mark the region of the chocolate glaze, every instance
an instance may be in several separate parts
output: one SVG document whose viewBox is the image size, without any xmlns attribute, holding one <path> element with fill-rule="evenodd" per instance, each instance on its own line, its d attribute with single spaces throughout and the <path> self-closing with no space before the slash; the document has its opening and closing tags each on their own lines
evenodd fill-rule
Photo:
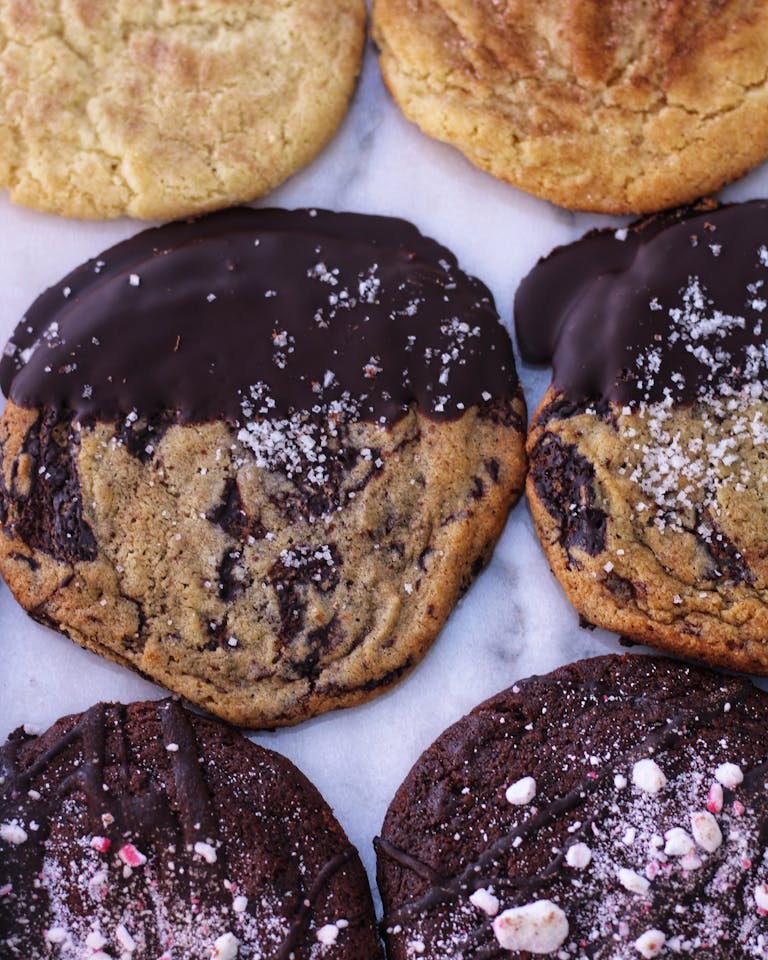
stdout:
<svg viewBox="0 0 768 960">
<path fill-rule="evenodd" d="M 768 245 L 768 200 L 716 208 L 712 205 L 670 212 L 635 223 L 625 231 L 595 230 L 576 242 L 556 249 L 533 268 L 519 287 L 515 301 L 515 323 L 522 357 L 531 363 L 552 363 L 554 388 L 573 402 L 607 399 L 624 404 L 641 400 L 662 401 L 666 387 L 676 402 L 689 403 L 710 386 L 717 389 L 723 382 L 737 388 L 746 378 L 744 367 L 749 346 L 764 344 L 766 331 L 761 328 L 764 309 L 751 304 L 767 297 L 768 257 L 759 252 Z M 709 303 L 703 310 L 709 316 L 716 310 L 746 322 L 726 333 L 699 337 L 696 342 L 711 349 L 724 348 L 732 357 L 718 372 L 696 360 L 681 337 L 669 343 L 672 322 L 668 312 L 682 306 L 682 294 L 696 277 Z M 662 349 L 661 366 L 651 383 L 638 384 L 637 356 L 658 346 Z M 675 372 L 683 375 L 684 383 L 670 379 Z M 765 379 L 766 367 L 763 361 L 759 379 Z M 747 287 L 758 284 L 753 295 Z"/>
<path fill-rule="evenodd" d="M 80 420 L 113 420 L 136 410 L 145 421 L 169 411 L 176 422 L 238 421 L 251 385 L 267 383 L 271 418 L 350 397 L 359 405 L 355 419 L 394 422 L 413 404 L 434 419 L 457 418 L 468 405 L 513 397 L 517 385 L 510 339 L 497 317 L 491 295 L 481 282 L 460 272 L 452 254 L 401 219 L 313 211 L 252 210 L 243 207 L 142 232 L 75 270 L 34 303 L 17 328 L 0 365 L 0 387 L 16 404 L 26 407 L 51 406 L 74 413 Z"/>
</svg>

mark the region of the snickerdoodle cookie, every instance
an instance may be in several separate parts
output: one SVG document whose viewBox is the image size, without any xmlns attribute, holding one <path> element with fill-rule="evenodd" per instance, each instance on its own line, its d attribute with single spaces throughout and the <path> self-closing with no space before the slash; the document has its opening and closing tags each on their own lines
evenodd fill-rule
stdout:
<svg viewBox="0 0 768 960">
<path fill-rule="evenodd" d="M 109 218 L 126 214 L 142 218 L 171 218 L 205 211 L 260 197 L 310 161 L 333 134 L 347 107 L 360 66 L 365 29 L 364 0 L 218 0 L 109 3 L 94 0 L 5 0 L 0 5 L 0 187 L 7 187 L 16 203 L 72 217 Z"/>
</svg>

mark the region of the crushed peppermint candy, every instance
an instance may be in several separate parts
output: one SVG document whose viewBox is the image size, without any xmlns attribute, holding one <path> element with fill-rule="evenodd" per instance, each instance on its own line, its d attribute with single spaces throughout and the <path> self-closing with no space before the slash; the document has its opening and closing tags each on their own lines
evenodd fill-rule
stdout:
<svg viewBox="0 0 768 960">
<path fill-rule="evenodd" d="M 636 762 L 633 767 L 632 774 L 632 781 L 635 786 L 644 792 L 652 795 L 657 793 L 663 789 L 667 782 L 667 780 L 659 765 L 653 760 L 649 758 L 645 758 Z"/>
<path fill-rule="evenodd" d="M 559 948 L 566 941 L 569 931 L 569 924 L 565 913 L 559 906 L 551 901 L 543 899 L 522 906 L 507 909 L 493 921 L 493 931 L 500 946 L 508 950 L 526 951 L 538 955 L 551 953 Z"/>
<path fill-rule="evenodd" d="M 536 795 L 537 789 L 535 780 L 531 776 L 526 776 L 516 781 L 507 787 L 505 794 L 506 800 L 513 805 L 526 805 L 532 801 Z"/>
</svg>

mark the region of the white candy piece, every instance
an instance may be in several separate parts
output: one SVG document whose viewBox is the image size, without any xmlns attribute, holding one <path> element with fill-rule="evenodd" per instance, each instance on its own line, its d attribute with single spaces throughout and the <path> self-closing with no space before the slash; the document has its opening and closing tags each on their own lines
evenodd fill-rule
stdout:
<svg viewBox="0 0 768 960">
<path fill-rule="evenodd" d="M 203 858 L 206 862 L 211 864 L 217 862 L 217 854 L 215 849 L 211 844 L 199 841 L 194 844 L 194 853 Z"/>
<path fill-rule="evenodd" d="M 234 898 L 232 908 L 235 913 L 243 913 L 247 910 L 248 904 L 248 898 L 241 895 Z"/>
<path fill-rule="evenodd" d="M 626 788 L 628 782 L 625 776 L 621 774 L 616 774 L 613 781 L 616 788 L 620 790 Z"/>
<path fill-rule="evenodd" d="M 485 888 L 479 888 L 470 895 L 469 899 L 472 904 L 489 916 L 497 916 L 500 904 L 498 898 Z"/>
<path fill-rule="evenodd" d="M 642 934 L 634 943 L 635 948 L 645 959 L 653 958 L 659 955 L 663 949 L 666 941 L 666 937 L 664 933 L 655 929 L 651 929 Z"/>
<path fill-rule="evenodd" d="M 45 938 L 48 942 L 56 944 L 57 943 L 62 943 L 67 937 L 67 932 L 65 928 L 61 927 L 51 927 L 45 934 Z"/>
<path fill-rule="evenodd" d="M 723 763 L 718 766 L 715 771 L 715 779 L 726 788 L 733 790 L 743 782 L 744 776 L 742 770 L 738 765 L 731 763 Z"/>
<path fill-rule="evenodd" d="M 558 949 L 565 941 L 569 932 L 569 925 L 565 914 L 559 906 L 548 900 L 541 900 L 522 906 L 506 910 L 493 921 L 493 930 L 500 947 L 509 950 L 525 951 L 539 955 L 550 953 Z"/>
<path fill-rule="evenodd" d="M 17 845 L 25 842 L 28 838 L 28 834 L 21 826 L 15 823 L 4 823 L 0 824 L 0 839 L 12 844 Z"/>
<path fill-rule="evenodd" d="M 666 777 L 656 762 L 648 757 L 634 763 L 632 774 L 632 781 L 634 785 L 644 792 L 651 794 L 657 794 L 667 783 Z"/>
<path fill-rule="evenodd" d="M 706 851 L 711 853 L 718 849 L 722 842 L 722 833 L 713 815 L 707 811 L 700 811 L 692 814 L 691 819 L 693 836 L 697 844 Z"/>
<path fill-rule="evenodd" d="M 577 843 L 568 848 L 566 855 L 566 863 L 572 868 L 581 870 L 587 867 L 592 859 L 592 853 L 589 847 L 583 843 Z"/>
<path fill-rule="evenodd" d="M 137 945 L 136 942 L 127 929 L 123 924 L 118 924 L 115 933 L 115 938 L 125 952 L 131 953 L 135 950 Z"/>
<path fill-rule="evenodd" d="M 695 848 L 694 842 L 691 836 L 682 828 L 676 827 L 667 831 L 664 836 L 666 841 L 664 848 L 664 852 L 667 856 L 682 857 L 693 852 Z"/>
<path fill-rule="evenodd" d="M 619 881 L 624 888 L 630 892 L 639 895 L 645 895 L 648 891 L 650 885 L 647 879 L 634 871 L 627 868 L 621 868 L 618 872 L 618 877 Z"/>
<path fill-rule="evenodd" d="M 320 927 L 316 932 L 316 938 L 319 943 L 326 945 L 331 945 L 335 943 L 339 934 L 339 927 L 335 924 L 331 923 Z"/>
<path fill-rule="evenodd" d="M 86 945 L 93 950 L 99 950 L 108 943 L 107 939 L 97 931 L 91 931 L 86 938 Z"/>
<path fill-rule="evenodd" d="M 768 911 L 768 885 L 764 884 L 759 884 L 754 891 L 754 898 L 758 908 L 761 910 Z"/>
<path fill-rule="evenodd" d="M 238 940 L 230 931 L 217 938 L 214 943 L 211 955 L 211 960 L 234 960 L 237 956 L 240 944 Z"/>
<path fill-rule="evenodd" d="M 525 805 L 531 802 L 536 794 L 536 781 L 531 777 L 524 777 L 510 785 L 507 789 L 505 795 L 506 799 L 510 804 L 517 805 Z"/>
</svg>

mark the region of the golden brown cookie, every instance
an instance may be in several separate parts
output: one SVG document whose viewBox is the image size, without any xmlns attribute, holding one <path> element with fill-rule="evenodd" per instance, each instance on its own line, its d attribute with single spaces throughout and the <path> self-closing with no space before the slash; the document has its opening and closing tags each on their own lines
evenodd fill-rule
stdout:
<svg viewBox="0 0 768 960">
<path fill-rule="evenodd" d="M 764 70 L 768 57 L 768 7 L 758 0 L 694 0 L 548 0 L 539 3 L 517 0 L 373 0 L 374 36 L 381 50 L 381 65 L 386 83 L 405 114 L 430 135 L 456 146 L 477 166 L 529 192 L 570 208 L 612 213 L 652 211 L 691 201 L 744 174 L 768 157 L 768 87 Z"/>
<path fill-rule="evenodd" d="M 289 4 L 275 0 L 212 0 L 152 3 L 145 0 L 122 4 L 77 0 L 8 0 L 0 5 L 0 186 L 9 188 L 13 202 L 72 217 L 105 218 L 127 215 L 144 218 L 171 218 L 214 209 L 261 196 L 310 161 L 333 134 L 347 107 L 360 66 L 365 29 L 364 0 L 299 0 Z"/>
<path fill-rule="evenodd" d="M 485 286 L 460 271 L 452 254 L 401 220 L 319 212 L 239 209 L 142 233 L 75 271 L 33 304 L 7 348 L 0 375 L 8 400 L 0 426 L 3 507 L 0 568 L 16 597 L 33 616 L 69 634 L 76 642 L 140 671 L 212 712 L 245 726 L 274 726 L 368 699 L 397 681 L 421 659 L 460 595 L 487 560 L 524 481 L 524 411 L 510 340 Z"/>
<path fill-rule="evenodd" d="M 528 441 L 531 465 L 527 491 L 537 530 L 551 566 L 572 602 L 587 621 L 679 654 L 755 673 L 768 673 L 768 473 L 766 455 L 768 436 L 768 329 L 768 202 L 758 201 L 711 210 L 690 210 L 640 223 L 618 232 L 598 231 L 542 260 L 521 285 L 515 305 L 522 355 L 537 362 L 553 360 L 553 382 L 532 420 Z"/>
</svg>

